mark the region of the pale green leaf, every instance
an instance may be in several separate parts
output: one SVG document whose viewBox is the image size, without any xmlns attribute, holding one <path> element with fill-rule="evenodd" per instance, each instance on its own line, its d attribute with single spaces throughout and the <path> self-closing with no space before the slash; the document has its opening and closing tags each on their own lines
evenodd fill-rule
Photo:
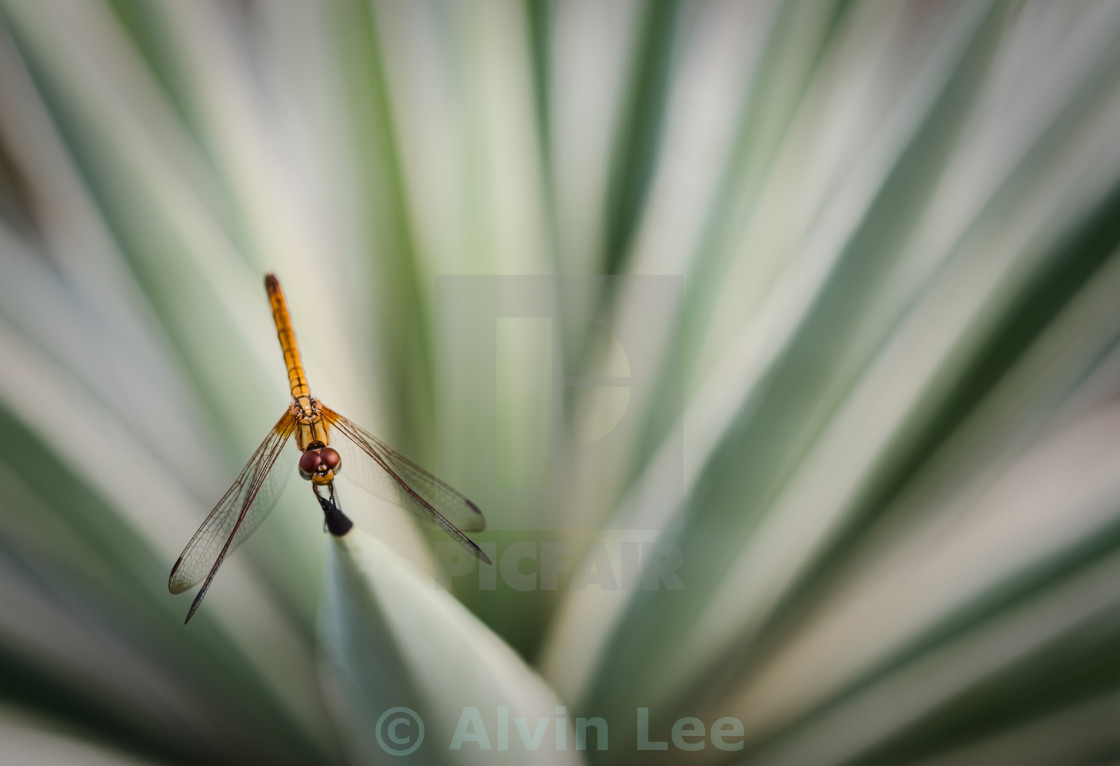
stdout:
<svg viewBox="0 0 1120 766">
<path fill-rule="evenodd" d="M 327 692 L 344 735 L 355 754 L 369 761 L 385 758 L 385 752 L 398 748 L 402 762 L 429 764 L 580 764 L 575 735 L 566 708 L 542 679 L 497 636 L 437 584 L 419 574 L 382 543 L 357 527 L 334 541 L 328 558 L 320 636 Z M 403 716 L 408 720 L 396 729 L 392 722 Z"/>
</svg>

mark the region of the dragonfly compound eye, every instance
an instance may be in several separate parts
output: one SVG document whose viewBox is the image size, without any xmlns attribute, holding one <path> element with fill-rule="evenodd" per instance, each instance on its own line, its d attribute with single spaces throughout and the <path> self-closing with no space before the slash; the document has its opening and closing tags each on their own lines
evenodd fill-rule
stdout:
<svg viewBox="0 0 1120 766">
<path fill-rule="evenodd" d="M 306 480 L 310 480 L 314 474 L 318 472 L 323 462 L 322 457 L 319 450 L 308 450 L 300 457 L 298 465 L 301 477 Z"/>
<path fill-rule="evenodd" d="M 329 447 L 324 447 L 320 452 L 322 464 L 328 469 L 334 472 L 340 472 L 341 468 L 341 457 L 337 451 Z"/>
</svg>

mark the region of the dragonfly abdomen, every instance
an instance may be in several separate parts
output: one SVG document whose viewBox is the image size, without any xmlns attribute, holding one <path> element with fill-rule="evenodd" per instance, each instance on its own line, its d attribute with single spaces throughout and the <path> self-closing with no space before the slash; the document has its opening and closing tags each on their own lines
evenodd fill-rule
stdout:
<svg viewBox="0 0 1120 766">
<path fill-rule="evenodd" d="M 310 393 L 302 365 L 294 331 L 291 325 L 285 298 L 277 279 L 270 273 L 265 276 L 265 283 L 279 340 L 288 374 L 290 388 L 293 400 L 310 399 Z"/>
</svg>

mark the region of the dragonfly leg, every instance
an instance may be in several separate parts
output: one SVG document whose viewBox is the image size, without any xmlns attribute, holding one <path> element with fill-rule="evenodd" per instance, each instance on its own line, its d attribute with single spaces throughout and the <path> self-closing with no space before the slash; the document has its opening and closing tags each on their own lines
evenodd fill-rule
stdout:
<svg viewBox="0 0 1120 766">
<path fill-rule="evenodd" d="M 320 494 L 320 485 L 313 485 L 313 491 L 323 511 L 326 531 L 336 537 L 340 537 L 346 534 L 353 526 L 353 522 L 343 513 L 338 504 L 334 491 L 333 482 L 327 484 L 328 498 Z"/>
</svg>

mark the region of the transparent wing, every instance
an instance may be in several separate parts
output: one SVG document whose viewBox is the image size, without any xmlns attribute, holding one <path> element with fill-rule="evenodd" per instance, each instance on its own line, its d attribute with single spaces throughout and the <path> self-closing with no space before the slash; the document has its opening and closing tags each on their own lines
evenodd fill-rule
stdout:
<svg viewBox="0 0 1120 766">
<path fill-rule="evenodd" d="M 271 510 L 292 471 L 271 471 L 294 431 L 296 421 L 292 411 L 288 409 L 253 454 L 234 482 L 206 518 L 188 543 L 171 571 L 168 586 L 171 593 L 178 594 L 194 586 L 205 578 L 205 582 L 195 599 L 187 616 L 188 623 L 195 612 L 226 555 L 240 545 L 260 524 Z"/>
<path fill-rule="evenodd" d="M 340 476 L 351 479 L 368 491 L 385 498 L 438 525 L 483 560 L 489 562 L 488 558 L 462 530 L 477 531 L 485 529 L 485 519 L 477 506 L 458 491 L 399 453 L 361 427 L 319 403 L 326 421 L 342 439 L 333 439 L 331 444 L 342 456 Z"/>
</svg>

